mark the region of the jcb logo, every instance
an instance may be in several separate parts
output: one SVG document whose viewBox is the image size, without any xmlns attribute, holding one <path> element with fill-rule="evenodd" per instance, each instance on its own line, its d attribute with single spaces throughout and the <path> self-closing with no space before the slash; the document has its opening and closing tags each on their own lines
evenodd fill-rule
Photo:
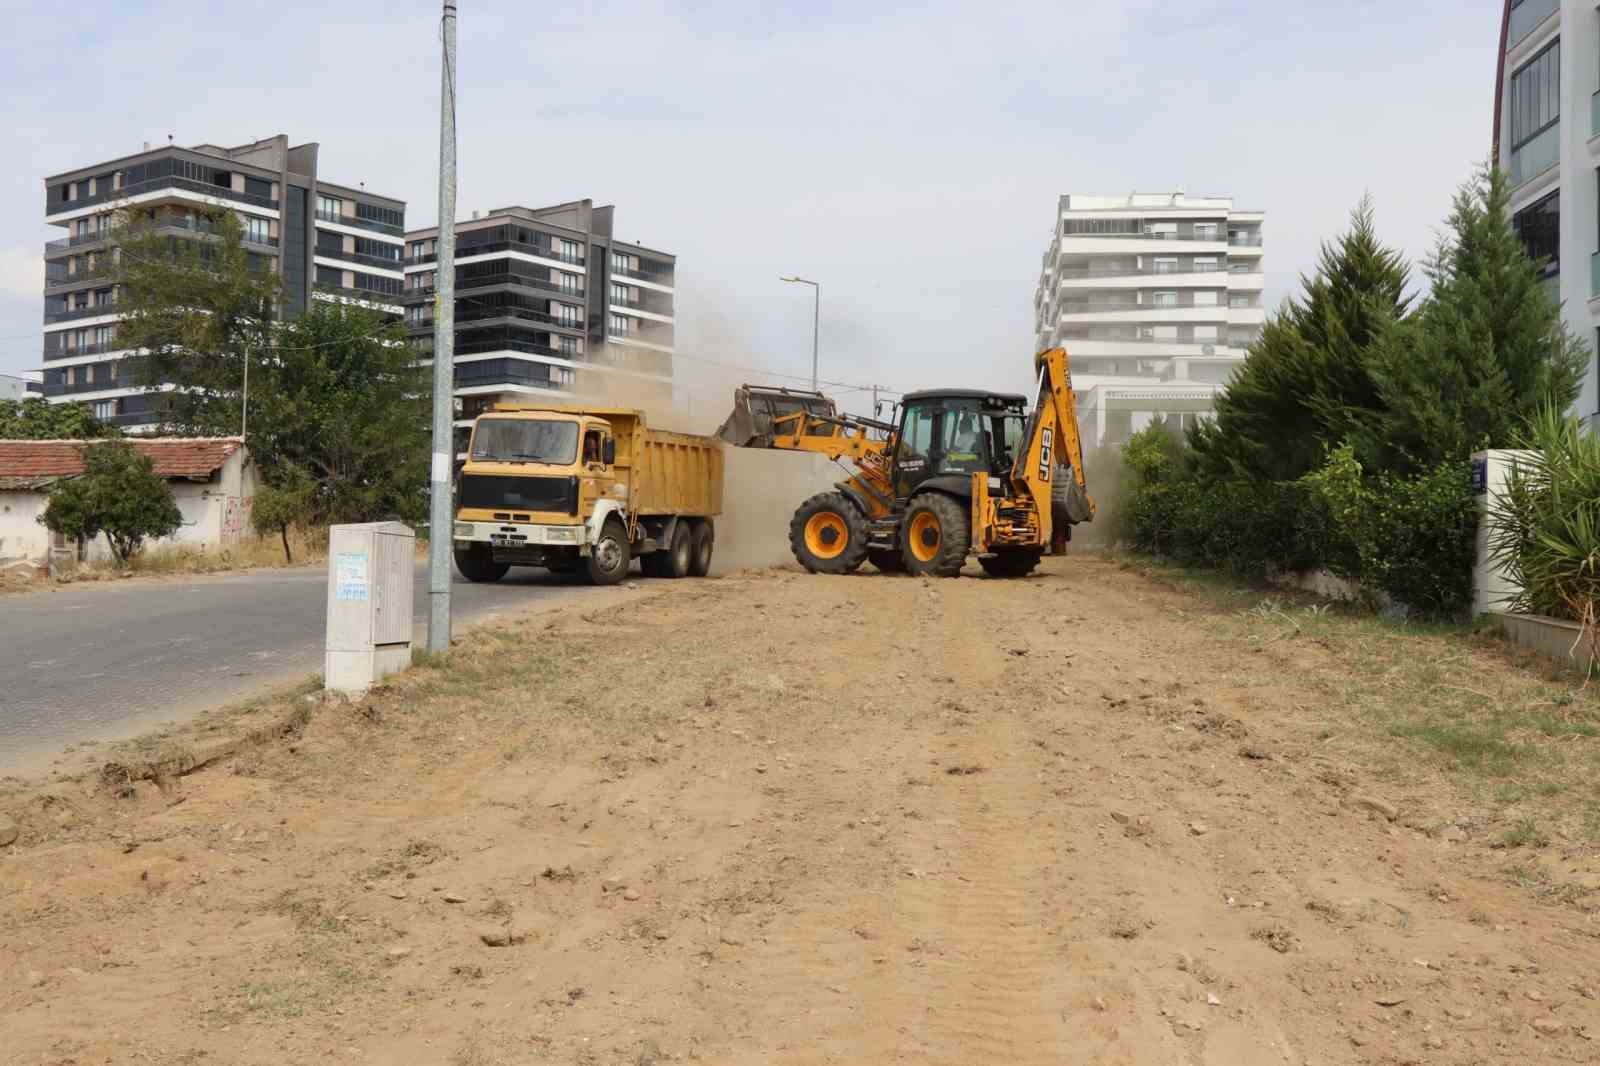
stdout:
<svg viewBox="0 0 1600 1066">
<path fill-rule="evenodd" d="M 1042 430 L 1041 438 L 1039 476 L 1040 481 L 1046 482 L 1050 480 L 1053 431 L 1047 427 Z"/>
</svg>

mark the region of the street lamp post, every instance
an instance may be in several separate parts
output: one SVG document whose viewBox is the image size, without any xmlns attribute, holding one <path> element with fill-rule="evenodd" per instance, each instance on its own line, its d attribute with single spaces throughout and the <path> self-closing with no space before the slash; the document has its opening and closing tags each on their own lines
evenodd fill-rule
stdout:
<svg viewBox="0 0 1600 1066">
<path fill-rule="evenodd" d="M 813 355 L 812 378 L 812 390 L 816 392 L 818 385 L 818 331 L 820 307 L 820 283 L 795 275 L 780 276 L 783 282 L 798 283 L 812 286 L 814 291 Z"/>
</svg>

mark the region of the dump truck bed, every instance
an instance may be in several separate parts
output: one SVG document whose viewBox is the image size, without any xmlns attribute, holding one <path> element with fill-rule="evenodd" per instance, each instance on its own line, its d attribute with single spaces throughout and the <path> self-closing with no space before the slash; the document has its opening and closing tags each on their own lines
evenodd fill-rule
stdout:
<svg viewBox="0 0 1600 1066">
<path fill-rule="evenodd" d="M 630 510 L 637 515 L 678 515 L 713 516 L 721 514 L 724 460 L 721 442 L 713 438 L 644 428 L 641 423 L 636 433 L 630 484 Z M 624 458 L 620 453 L 618 461 L 620 466 Z"/>
</svg>

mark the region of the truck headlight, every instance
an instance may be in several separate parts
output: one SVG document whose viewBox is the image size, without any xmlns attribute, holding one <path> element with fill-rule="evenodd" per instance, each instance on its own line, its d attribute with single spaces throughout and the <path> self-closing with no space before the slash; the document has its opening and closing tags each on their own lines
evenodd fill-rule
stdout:
<svg viewBox="0 0 1600 1066">
<path fill-rule="evenodd" d="M 546 527 L 546 541 L 567 542 L 575 543 L 577 538 L 577 531 L 575 527 Z"/>
<path fill-rule="evenodd" d="M 473 523 L 454 523 L 454 535 L 456 538 L 469 539 L 473 536 L 474 528 Z"/>
</svg>

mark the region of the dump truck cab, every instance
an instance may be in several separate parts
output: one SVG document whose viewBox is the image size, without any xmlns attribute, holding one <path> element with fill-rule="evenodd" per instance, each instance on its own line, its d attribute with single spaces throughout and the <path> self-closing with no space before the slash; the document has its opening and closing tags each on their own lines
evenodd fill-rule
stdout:
<svg viewBox="0 0 1600 1066">
<path fill-rule="evenodd" d="M 709 567 L 712 516 L 721 511 L 721 445 L 709 439 L 646 429 L 643 411 L 625 408 L 545 407 L 502 403 L 479 417 L 473 425 L 465 462 L 458 477 L 453 546 L 457 568 L 471 581 L 496 581 L 513 565 L 542 566 L 561 574 L 585 569 L 600 584 L 622 579 L 631 558 L 642 558 L 647 573 L 660 569 L 678 577 Z"/>
<path fill-rule="evenodd" d="M 960 389 L 939 389 L 910 393 L 902 399 L 900 427 L 893 459 L 892 477 L 895 500 L 903 502 L 919 491 L 936 489 L 960 496 L 970 496 L 974 473 L 984 473 L 996 478 L 1009 476 L 1026 431 L 1027 413 L 1025 396 Z"/>
</svg>

